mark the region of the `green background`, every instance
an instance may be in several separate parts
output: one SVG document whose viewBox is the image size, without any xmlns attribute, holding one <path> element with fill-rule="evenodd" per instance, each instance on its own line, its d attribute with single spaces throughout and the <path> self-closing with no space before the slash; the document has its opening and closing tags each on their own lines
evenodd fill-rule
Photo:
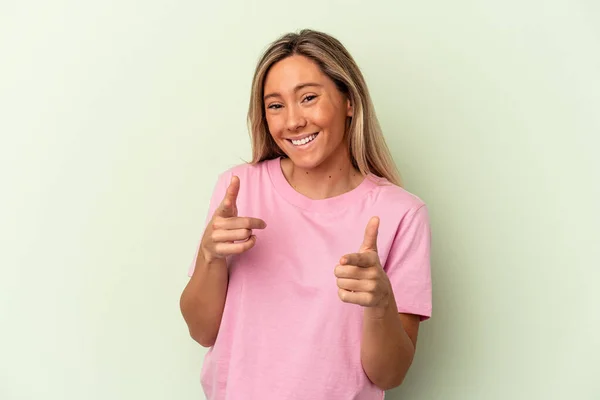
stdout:
<svg viewBox="0 0 600 400">
<path fill-rule="evenodd" d="M 189 338 L 177 305 L 218 172 L 251 157 L 245 119 L 253 67 L 265 45 L 282 33 L 309 26 L 336 35 L 354 55 L 367 79 L 383 129 L 407 188 L 429 204 L 433 235 L 434 315 L 421 329 L 415 363 L 402 387 L 386 398 L 418 400 L 600 399 L 600 296 L 596 284 L 600 276 L 599 216 L 600 52 L 600 4 L 596 1 L 313 1 L 293 2 L 247 1 L 118 1 L 3 2 L 0 6 L 0 376 L 0 399 L 203 399 L 198 378 L 204 351 Z"/>
</svg>

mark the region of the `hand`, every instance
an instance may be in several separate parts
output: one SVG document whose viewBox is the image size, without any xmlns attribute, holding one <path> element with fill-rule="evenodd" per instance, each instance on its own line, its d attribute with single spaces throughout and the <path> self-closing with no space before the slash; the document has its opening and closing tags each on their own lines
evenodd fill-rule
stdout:
<svg viewBox="0 0 600 400">
<path fill-rule="evenodd" d="M 388 276 L 382 268 L 377 251 L 377 240 L 379 224 L 379 218 L 373 216 L 368 223 L 365 231 L 364 240 L 358 253 L 344 255 L 340 260 L 340 265 L 336 266 L 334 273 L 337 278 L 338 294 L 342 301 L 367 307 L 377 308 L 377 314 L 382 316 L 387 308 L 392 296 L 392 291 Z"/>
<path fill-rule="evenodd" d="M 203 236 L 200 247 L 206 262 L 210 263 L 217 259 L 221 259 L 233 254 L 240 254 L 254 247 L 256 240 L 256 236 L 252 234 L 252 229 L 265 229 L 266 223 L 262 220 L 257 218 L 243 217 L 238 217 L 238 212 L 236 203 L 240 185 L 240 181 L 237 176 L 233 176 L 230 183 L 223 200 L 215 212 Z"/>
</svg>

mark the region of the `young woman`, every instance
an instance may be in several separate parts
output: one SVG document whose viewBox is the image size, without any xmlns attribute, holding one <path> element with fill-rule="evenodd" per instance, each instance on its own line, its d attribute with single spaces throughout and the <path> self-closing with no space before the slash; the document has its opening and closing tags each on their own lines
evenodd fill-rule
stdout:
<svg viewBox="0 0 600 400">
<path fill-rule="evenodd" d="M 419 323 L 431 316 L 430 233 L 427 209 L 422 200 L 403 189 L 379 127 L 364 78 L 350 54 L 337 39 L 317 31 L 307 30 L 282 36 L 267 49 L 255 71 L 248 115 L 253 153 L 252 162 L 234 167 L 219 176 L 210 204 L 205 231 L 189 271 L 191 277 L 181 297 L 181 310 L 193 339 L 208 349 L 200 378 L 207 399 L 280 400 L 360 400 L 383 399 L 385 390 L 398 386 L 405 377 L 415 353 Z"/>
</svg>

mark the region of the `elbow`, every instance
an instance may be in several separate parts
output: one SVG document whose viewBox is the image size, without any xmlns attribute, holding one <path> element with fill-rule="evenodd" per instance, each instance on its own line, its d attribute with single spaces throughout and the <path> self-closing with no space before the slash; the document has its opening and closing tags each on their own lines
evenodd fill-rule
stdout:
<svg viewBox="0 0 600 400">
<path fill-rule="evenodd" d="M 383 369 L 379 368 L 378 373 L 373 373 L 372 383 L 384 391 L 394 389 L 402 385 L 412 365 L 414 358 L 414 350 L 406 354 L 407 357 Z"/>
<path fill-rule="evenodd" d="M 217 330 L 211 329 L 198 324 L 197 322 L 191 321 L 187 321 L 188 330 L 189 334 L 192 339 L 203 347 L 207 348 L 211 347 L 215 344 L 217 336 Z"/>
<path fill-rule="evenodd" d="M 404 381 L 404 376 L 401 377 L 393 381 L 388 382 L 388 384 L 383 386 L 385 391 L 397 388 L 397 387 L 401 386 Z"/>
<path fill-rule="evenodd" d="M 189 329 L 189 331 L 191 338 L 203 347 L 207 348 L 211 347 L 215 344 L 216 340 L 216 335 L 206 334 L 208 333 L 202 332 L 197 332 L 197 331 L 193 329 Z"/>
<path fill-rule="evenodd" d="M 401 375 L 397 376 L 391 376 L 387 379 L 383 379 L 374 381 L 373 384 L 374 384 L 379 388 L 384 391 L 386 391 L 394 389 L 398 387 L 403 383 L 405 375 Z"/>
<path fill-rule="evenodd" d="M 410 363 L 403 365 L 397 365 L 394 367 L 384 369 L 386 370 L 372 371 L 372 373 L 367 373 L 368 378 L 373 384 L 379 388 L 384 391 L 391 390 L 401 386 L 404 381 L 409 369 L 412 362 L 412 357 Z"/>
<path fill-rule="evenodd" d="M 186 300 L 185 291 L 180 300 L 180 310 L 187 326 L 190 337 L 204 348 L 213 347 L 216 341 L 217 332 L 212 329 L 207 329 L 204 327 L 200 317 L 194 313 L 194 309 Z"/>
<path fill-rule="evenodd" d="M 198 321 L 193 319 L 186 320 L 189 334 L 192 339 L 203 347 L 207 348 L 211 347 L 215 344 L 217 336 L 218 330 L 205 326 Z"/>
</svg>

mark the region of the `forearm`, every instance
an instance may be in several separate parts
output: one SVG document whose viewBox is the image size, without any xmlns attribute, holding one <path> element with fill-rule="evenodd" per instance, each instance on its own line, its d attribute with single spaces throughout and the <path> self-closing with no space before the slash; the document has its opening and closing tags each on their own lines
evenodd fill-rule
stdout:
<svg viewBox="0 0 600 400">
<path fill-rule="evenodd" d="M 200 253 L 192 276 L 181 295 L 180 304 L 181 311 L 192 338 L 204 347 L 209 347 L 214 345 L 221 322 L 228 284 L 228 272 L 225 259 L 218 259 L 207 263 Z"/>
<path fill-rule="evenodd" d="M 401 323 L 395 301 L 392 295 L 383 318 L 375 317 L 375 309 L 365 307 L 363 319 L 363 329 L 361 347 L 361 359 L 364 371 L 372 382 L 383 390 L 393 389 L 401 384 L 413 360 L 415 349 L 413 343 Z"/>
</svg>

